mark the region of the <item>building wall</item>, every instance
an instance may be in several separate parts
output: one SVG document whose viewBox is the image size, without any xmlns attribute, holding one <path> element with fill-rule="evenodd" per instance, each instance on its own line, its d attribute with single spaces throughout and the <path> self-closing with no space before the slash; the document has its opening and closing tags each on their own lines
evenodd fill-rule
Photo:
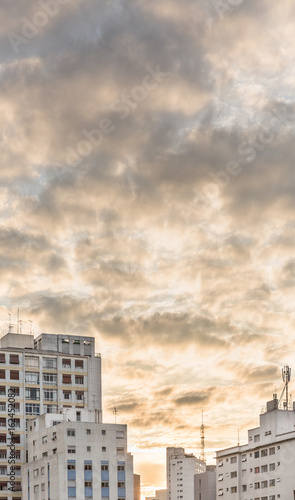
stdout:
<svg viewBox="0 0 295 500">
<path fill-rule="evenodd" d="M 29 462 L 22 467 L 23 494 L 23 500 L 49 500 L 48 487 L 50 487 L 50 500 L 94 498 L 100 500 L 104 497 L 114 500 L 134 500 L 133 477 L 133 458 L 127 451 L 127 426 L 117 424 L 103 424 L 95 422 L 95 412 L 88 412 L 84 410 L 83 415 L 78 415 L 83 421 L 77 421 L 77 410 L 66 410 L 63 415 L 46 415 L 31 422 L 28 434 L 28 456 Z"/>
<path fill-rule="evenodd" d="M 295 496 L 295 411 L 277 409 L 260 415 L 260 426 L 248 431 L 248 444 L 217 452 L 217 469 L 216 480 L 217 498 L 236 500 L 253 500 L 257 498 L 265 500 L 293 500 Z"/>
<path fill-rule="evenodd" d="M 141 500 L 141 490 L 140 479 L 140 475 L 136 474 L 134 474 L 134 500 Z"/>
<path fill-rule="evenodd" d="M 166 449 L 166 462 L 167 484 L 167 500 L 194 500 L 194 476 L 195 474 L 206 470 L 206 464 L 191 454 L 186 454 L 184 448 L 173 448 L 171 447 Z"/>
<path fill-rule="evenodd" d="M 101 358 L 95 354 L 95 348 L 94 339 L 88 337 L 42 334 L 36 340 L 30 335 L 9 333 L 1 338 L 0 359 L 0 498 L 19 499 L 20 495 L 19 491 L 13 492 L 6 488 L 12 487 L 11 476 L 13 467 L 17 467 L 16 488 L 20 489 L 20 480 L 19 467 L 25 462 L 26 450 L 26 423 L 42 413 L 61 411 L 63 407 L 86 408 L 96 409 L 101 422 Z M 14 391 L 9 390 L 13 387 Z"/>
<path fill-rule="evenodd" d="M 216 468 L 209 466 L 204 473 L 199 474 L 195 475 L 194 479 L 195 485 L 195 500 L 216 500 Z"/>
</svg>

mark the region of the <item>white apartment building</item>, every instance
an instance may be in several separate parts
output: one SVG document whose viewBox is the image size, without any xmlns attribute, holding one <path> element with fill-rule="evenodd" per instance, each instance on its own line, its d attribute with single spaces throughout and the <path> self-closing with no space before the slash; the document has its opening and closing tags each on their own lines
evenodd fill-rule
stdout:
<svg viewBox="0 0 295 500">
<path fill-rule="evenodd" d="M 267 411 L 260 415 L 260 426 L 248 431 L 248 444 L 241 446 L 237 446 L 216 452 L 217 463 L 216 486 L 217 494 L 216 498 L 221 498 L 225 500 L 295 500 L 295 410 L 279 409 L 276 394 L 273 400 L 267 403 Z"/>
<path fill-rule="evenodd" d="M 74 409 L 64 409 L 62 414 L 46 414 L 34 420 L 30 421 L 28 431 L 28 463 L 22 466 L 22 474 L 23 500 L 104 500 L 133 500 L 133 459 L 131 454 L 127 453 L 127 425 L 98 423 L 98 412 Z"/>
<path fill-rule="evenodd" d="M 167 486 L 167 500 L 194 500 L 194 475 L 206 471 L 206 463 L 197 458 L 192 454 L 187 454 L 183 448 L 168 447 L 166 450 L 166 464 Z"/>
<path fill-rule="evenodd" d="M 195 484 L 195 500 L 216 500 L 216 466 L 212 465 L 206 465 L 206 471 L 200 474 L 196 474 L 194 478 Z"/>
<path fill-rule="evenodd" d="M 27 422 L 39 415 L 46 413 L 55 413 L 65 408 L 90 409 L 97 410 L 101 422 L 101 360 L 100 355 L 95 354 L 95 347 L 94 338 L 83 336 L 40 334 L 36 339 L 31 335 L 21 334 L 9 332 L 0 338 L 0 500 L 21 500 L 21 466 L 26 460 L 26 432 Z"/>
</svg>

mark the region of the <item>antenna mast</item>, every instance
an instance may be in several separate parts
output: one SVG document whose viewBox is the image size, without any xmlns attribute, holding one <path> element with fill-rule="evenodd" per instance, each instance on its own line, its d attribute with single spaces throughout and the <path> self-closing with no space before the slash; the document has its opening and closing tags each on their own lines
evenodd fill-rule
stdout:
<svg viewBox="0 0 295 500">
<path fill-rule="evenodd" d="M 284 410 L 288 410 L 289 406 L 289 383 L 291 379 L 291 368 L 288 366 L 284 366 L 284 368 L 282 370 L 282 377 L 284 382 L 284 386 L 279 402 L 280 403 L 285 392 L 285 399 L 283 402 L 283 408 Z"/>
<path fill-rule="evenodd" d="M 205 427 L 203 421 L 203 409 L 202 412 L 202 423 L 200 428 L 201 438 L 201 460 L 205 462 L 206 461 L 205 454 Z"/>
<path fill-rule="evenodd" d="M 118 412 L 116 407 L 114 407 L 113 413 L 115 417 L 115 424 L 116 424 Z"/>
</svg>

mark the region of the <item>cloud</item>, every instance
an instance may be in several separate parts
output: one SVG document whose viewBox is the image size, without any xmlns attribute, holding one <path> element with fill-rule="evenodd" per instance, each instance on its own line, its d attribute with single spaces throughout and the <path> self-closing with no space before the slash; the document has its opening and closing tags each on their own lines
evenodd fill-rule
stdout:
<svg viewBox="0 0 295 500">
<path fill-rule="evenodd" d="M 35 23 L 42 4 L 33 0 L 22 2 L 3 0 L 0 15 L 0 70 L 1 86 L 0 163 L 0 218 L 1 318 L 5 324 L 9 313 L 21 309 L 22 318 L 33 320 L 36 333 L 43 331 L 76 333 L 96 336 L 96 350 L 102 353 L 104 376 L 104 405 L 106 417 L 113 422 L 112 408 L 119 407 L 118 420 L 128 423 L 131 446 L 147 450 L 171 444 L 171 436 L 196 453 L 199 434 L 195 410 L 204 409 L 211 459 L 218 447 L 233 444 L 233 428 L 240 426 L 245 440 L 247 426 L 257 425 L 256 416 L 280 380 L 280 369 L 294 358 L 294 263 L 292 255 L 294 240 L 294 44 L 292 36 L 295 11 L 293 2 L 244 1 L 220 15 L 214 2 L 165 0 L 159 3 L 137 0 L 73 1 L 58 5 L 57 12 L 16 46 L 11 43 L 11 32 L 24 37 L 24 22 Z"/>
</svg>

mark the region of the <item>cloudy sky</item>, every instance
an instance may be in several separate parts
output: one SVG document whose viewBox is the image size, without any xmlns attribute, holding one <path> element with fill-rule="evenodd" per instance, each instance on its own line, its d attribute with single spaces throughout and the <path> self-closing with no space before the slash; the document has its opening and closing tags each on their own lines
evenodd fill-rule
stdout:
<svg viewBox="0 0 295 500">
<path fill-rule="evenodd" d="M 3 325 L 19 306 L 23 320 L 33 320 L 36 331 L 94 335 L 103 358 L 105 419 L 113 421 L 112 408 L 118 407 L 118 421 L 129 425 L 129 440 L 144 486 L 164 486 L 165 446 L 179 444 L 200 455 L 201 410 L 205 416 L 207 457 L 212 462 L 215 450 L 236 443 L 239 427 L 241 441 L 245 440 L 247 427 L 255 426 L 261 408 L 281 386 L 281 366 L 294 360 L 294 291 L 295 277 L 294 156 L 295 10 L 294 1 L 244 0 L 50 0 L 2 0 L 0 10 L 1 101 L 0 142 L 1 153 L 0 226 L 1 305 L 0 314 Z"/>
</svg>

